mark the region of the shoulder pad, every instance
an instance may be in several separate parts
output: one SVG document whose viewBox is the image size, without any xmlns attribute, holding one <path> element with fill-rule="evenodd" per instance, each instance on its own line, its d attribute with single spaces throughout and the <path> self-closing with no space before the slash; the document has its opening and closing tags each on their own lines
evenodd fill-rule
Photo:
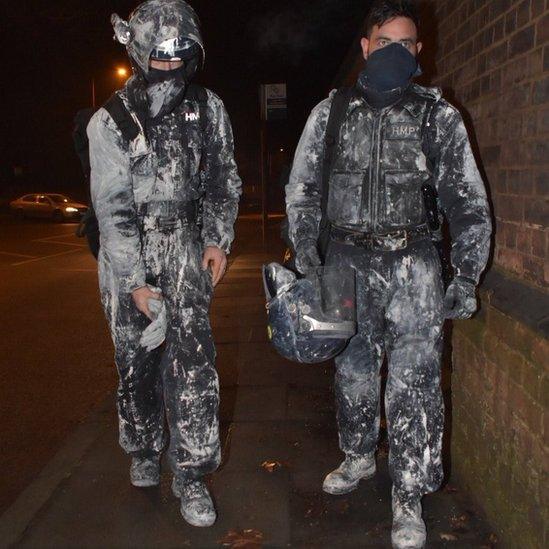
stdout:
<svg viewBox="0 0 549 549">
<path fill-rule="evenodd" d="M 188 87 L 187 91 L 185 95 L 185 99 L 193 101 L 197 101 L 199 103 L 207 104 L 208 100 L 208 94 L 205 88 L 195 83 L 191 83 Z"/>
<path fill-rule="evenodd" d="M 442 90 L 438 87 L 426 87 L 413 83 L 412 88 L 413 92 L 427 99 L 438 101 L 442 98 Z"/>
</svg>

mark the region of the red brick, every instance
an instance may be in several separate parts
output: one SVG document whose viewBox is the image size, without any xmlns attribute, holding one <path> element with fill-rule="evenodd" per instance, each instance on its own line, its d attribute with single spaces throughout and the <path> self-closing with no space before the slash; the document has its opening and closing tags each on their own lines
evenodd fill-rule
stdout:
<svg viewBox="0 0 549 549">
<path fill-rule="evenodd" d="M 529 69 L 527 59 L 527 57 L 521 57 L 511 61 L 504 66 L 502 70 L 502 82 L 504 86 L 509 86 L 524 81 L 529 75 Z"/>
<path fill-rule="evenodd" d="M 524 201 L 521 197 L 505 195 L 498 200 L 498 209 L 495 213 L 498 218 L 501 218 L 507 221 L 521 222 L 524 218 Z"/>
<path fill-rule="evenodd" d="M 516 457 L 521 457 L 521 462 L 530 461 L 530 457 L 532 453 L 533 436 L 529 431 L 522 417 L 517 414 L 511 414 L 508 427 L 511 431 L 513 449 Z M 516 393 L 514 389 L 510 389 L 509 397 L 513 401 L 513 397 Z"/>
<path fill-rule="evenodd" d="M 549 196 L 549 171 L 541 171 L 536 173 L 535 180 L 535 191 L 537 195 L 546 197 Z"/>
<path fill-rule="evenodd" d="M 519 28 L 527 24 L 531 20 L 530 13 L 530 0 L 524 0 L 520 2 L 517 8 L 517 25 Z"/>
<path fill-rule="evenodd" d="M 543 65 L 543 49 L 544 48 L 540 47 L 528 53 L 529 74 L 533 77 L 537 78 L 541 77 L 544 70 Z"/>
<path fill-rule="evenodd" d="M 549 133 L 549 105 L 541 110 L 538 114 L 538 132 L 540 135 Z"/>
<path fill-rule="evenodd" d="M 532 172 L 529 170 L 509 170 L 507 173 L 507 185 L 509 194 L 524 195 L 531 195 L 533 192 L 533 187 Z"/>
<path fill-rule="evenodd" d="M 509 377 L 504 368 L 500 366 L 497 371 L 497 376 L 495 389 L 493 397 L 494 397 L 494 416 L 499 422 L 502 428 L 506 424 L 509 414 Z"/>
<path fill-rule="evenodd" d="M 510 378 L 514 380 L 518 383 L 522 383 L 524 367 L 524 359 L 520 354 L 511 349 L 503 342 L 507 341 L 491 334 L 486 334 L 484 341 L 484 350 L 487 357 L 494 362 L 501 368 L 505 368 Z"/>
<path fill-rule="evenodd" d="M 534 105 L 538 105 L 543 104 L 549 101 L 549 77 L 544 78 L 544 79 L 534 83 L 533 91 L 532 96 L 532 101 Z"/>
<path fill-rule="evenodd" d="M 541 140 L 531 141 L 525 145 L 525 149 L 528 153 L 529 159 L 532 163 L 538 165 L 542 165 L 546 164 L 549 157 L 549 141 L 545 139 Z"/>
<path fill-rule="evenodd" d="M 549 226 L 549 198 L 544 198 L 534 197 L 526 200 L 524 212 L 524 219 L 529 223 L 541 227 L 545 227 Z"/>
<path fill-rule="evenodd" d="M 517 11 L 515 8 L 506 14 L 504 27 L 506 36 L 514 33 L 517 29 Z"/>
<path fill-rule="evenodd" d="M 537 17 L 543 13 L 545 8 L 545 0 L 532 0 L 532 14 L 533 18 Z"/>
<path fill-rule="evenodd" d="M 534 340 L 532 346 L 532 351 L 531 355 L 533 360 L 540 366 L 549 374 L 549 340 L 539 337 Z"/>
<path fill-rule="evenodd" d="M 541 398 L 542 377 L 541 370 L 531 363 L 526 362 L 523 372 L 523 380 L 522 384 L 524 389 L 529 396 L 540 405 L 542 405 Z"/>
<path fill-rule="evenodd" d="M 497 263 L 503 267 L 520 276 L 523 274 L 523 269 L 522 258 L 520 253 L 511 250 L 501 249 L 497 249 Z"/>
<path fill-rule="evenodd" d="M 535 25 L 529 25 L 529 26 L 521 30 L 509 38 L 509 48 L 508 52 L 509 58 L 511 58 L 526 52 L 535 46 Z"/>
<path fill-rule="evenodd" d="M 536 33 L 536 39 L 537 45 L 542 45 L 549 41 L 549 13 L 547 13 L 537 22 Z"/>
<path fill-rule="evenodd" d="M 534 137 L 538 132 L 538 126 L 540 126 L 540 132 L 544 131 L 540 123 L 540 118 L 538 115 L 537 111 L 529 111 L 524 113 L 523 112 L 522 123 L 522 135 L 525 137 Z"/>
<path fill-rule="evenodd" d="M 542 230 L 532 230 L 531 234 L 532 236 L 532 254 L 540 258 L 545 258 L 547 253 L 547 232 Z"/>
<path fill-rule="evenodd" d="M 516 246 L 517 250 L 522 253 L 527 254 L 531 253 L 531 231 L 523 228 L 517 230 Z"/>
<path fill-rule="evenodd" d="M 507 11 L 507 9 L 511 6 L 512 2 L 511 0 L 493 0 L 490 6 L 489 16 L 490 20 L 494 20 L 500 16 Z"/>
<path fill-rule="evenodd" d="M 502 43 L 489 50 L 486 54 L 486 62 L 488 70 L 496 68 L 502 64 L 507 58 L 507 48 L 508 46 L 506 42 Z"/>
<path fill-rule="evenodd" d="M 546 412 L 546 420 L 549 420 L 549 375 L 543 374 L 540 384 L 541 404 L 544 408 Z M 544 434 L 549 435 L 549 431 L 547 429 Z"/>
<path fill-rule="evenodd" d="M 544 275 L 544 261 L 538 258 L 530 257 L 523 257 L 523 267 L 524 275 L 526 279 L 539 285 L 543 285 Z"/>
<path fill-rule="evenodd" d="M 510 224 L 506 224 L 504 230 L 505 243 L 505 247 L 511 249 L 517 249 L 517 226 Z"/>
</svg>

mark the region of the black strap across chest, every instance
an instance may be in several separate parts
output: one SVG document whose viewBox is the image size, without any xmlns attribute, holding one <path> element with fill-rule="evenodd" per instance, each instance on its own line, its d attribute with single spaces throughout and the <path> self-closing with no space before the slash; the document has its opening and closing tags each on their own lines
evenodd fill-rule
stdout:
<svg viewBox="0 0 549 549">
<path fill-rule="evenodd" d="M 139 126 L 126 106 L 119 94 L 114 93 L 106 102 L 103 106 L 110 115 L 124 138 L 129 142 L 134 140 L 139 134 L 141 130 Z M 205 89 L 197 84 L 191 83 L 188 87 L 185 97 L 185 100 L 193 101 L 197 103 L 199 107 L 199 123 L 202 133 L 206 132 L 208 113 L 208 95 Z"/>
<path fill-rule="evenodd" d="M 340 133 L 350 102 L 355 94 L 355 88 L 345 87 L 337 90 L 333 98 L 325 132 L 324 154 L 322 170 L 321 207 L 322 214 L 321 229 L 327 225 L 327 210 L 329 190 L 329 183 L 332 166 L 334 162 Z"/>
</svg>

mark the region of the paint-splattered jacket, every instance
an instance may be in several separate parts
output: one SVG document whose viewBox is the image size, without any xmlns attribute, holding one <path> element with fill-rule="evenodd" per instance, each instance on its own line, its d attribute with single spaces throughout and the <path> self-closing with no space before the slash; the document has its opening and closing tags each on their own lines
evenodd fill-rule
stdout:
<svg viewBox="0 0 549 549">
<path fill-rule="evenodd" d="M 170 114 L 164 117 L 160 124 L 148 128 L 148 140 L 142 133 L 130 143 L 126 141 L 107 111 L 101 108 L 93 117 L 88 128 L 90 142 L 91 188 L 92 199 L 100 229 L 102 253 L 111 265 L 123 291 L 130 291 L 144 285 L 146 269 L 141 251 L 141 233 L 143 226 L 138 213 L 143 204 L 169 201 L 178 204 L 199 200 L 202 211 L 202 239 L 205 246 L 216 246 L 228 253 L 234 237 L 233 227 L 237 214 L 241 185 L 234 159 L 233 134 L 228 116 L 220 97 L 208 90 L 207 119 L 205 127 L 201 121 L 198 102 L 186 100 Z M 120 94 L 131 113 L 131 108 L 122 89 Z"/>
<path fill-rule="evenodd" d="M 448 221 L 452 240 L 452 262 L 457 274 L 477 281 L 488 260 L 491 230 L 490 214 L 485 189 L 473 155 L 466 130 L 459 112 L 442 98 L 439 89 L 422 87 L 414 84 L 397 104 L 382 110 L 373 110 L 361 96 L 351 101 L 342 126 L 332 168 L 327 212 L 329 221 L 334 225 L 363 232 L 387 233 L 398 229 L 418 227 L 427 221 L 421 188 L 425 182 L 430 182 L 438 191 L 440 206 Z M 289 183 L 286 189 L 287 210 L 290 224 L 290 237 L 297 248 L 304 240 L 317 239 L 321 214 L 321 182 L 326 126 L 334 93 L 314 109 L 308 121 L 297 149 Z"/>
</svg>

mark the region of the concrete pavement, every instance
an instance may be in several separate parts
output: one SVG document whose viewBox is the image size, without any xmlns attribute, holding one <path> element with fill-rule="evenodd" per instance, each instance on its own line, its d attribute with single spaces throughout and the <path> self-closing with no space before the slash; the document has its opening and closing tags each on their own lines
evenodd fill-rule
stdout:
<svg viewBox="0 0 549 549">
<path fill-rule="evenodd" d="M 257 219 L 243 220 L 239 224 L 240 242 L 235 249 L 228 274 L 216 293 L 211 315 L 218 352 L 218 368 L 220 376 L 223 461 L 219 471 L 210 479 L 219 512 L 219 521 L 209 530 L 189 527 L 180 516 L 178 502 L 170 492 L 170 474 L 165 467 L 160 488 L 141 490 L 130 487 L 128 479 L 129 459 L 119 450 L 113 397 L 107 398 L 68 440 L 38 478 L 0 518 L 0 544 L 22 547 L 221 547 L 389 547 L 391 516 L 385 446 L 382 442 L 378 458 L 379 473 L 372 479 L 362 483 L 357 491 L 347 496 L 331 497 L 321 492 L 322 476 L 341 461 L 335 425 L 331 365 L 305 366 L 288 363 L 276 355 L 266 340 L 264 301 L 259 268 L 263 262 L 280 258 L 281 248 L 274 243 L 266 253 L 258 239 Z M 491 547 L 490 531 L 454 486 L 425 499 L 425 516 L 429 532 L 429 547 Z"/>
</svg>

